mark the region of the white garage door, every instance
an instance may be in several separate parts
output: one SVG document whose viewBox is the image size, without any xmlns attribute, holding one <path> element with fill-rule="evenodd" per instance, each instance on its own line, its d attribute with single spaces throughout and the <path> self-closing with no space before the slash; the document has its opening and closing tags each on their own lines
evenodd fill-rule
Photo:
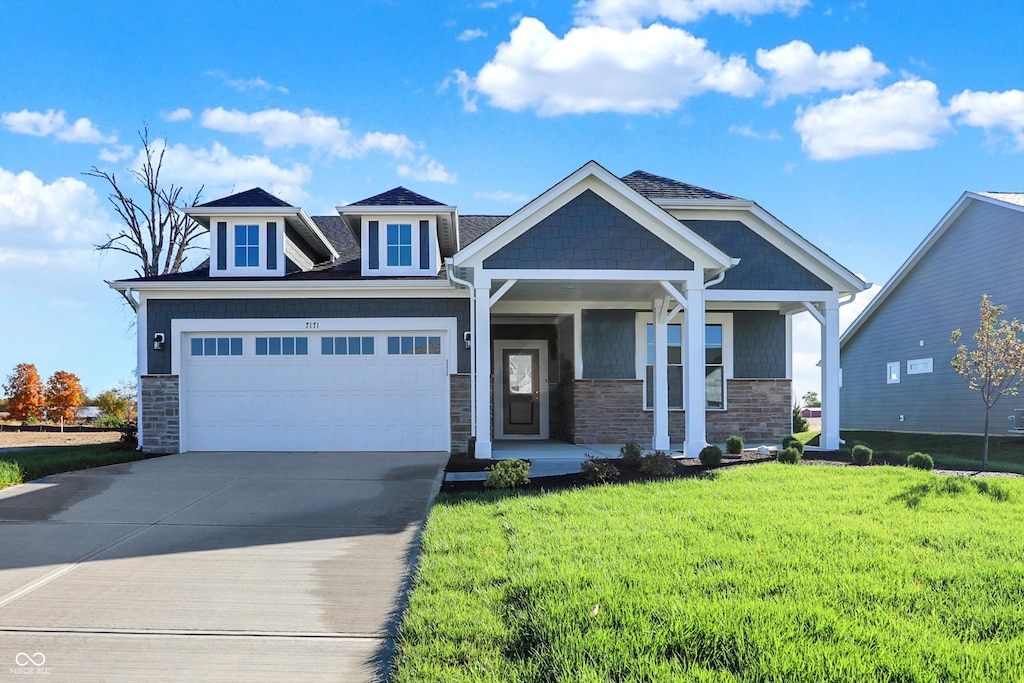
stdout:
<svg viewBox="0 0 1024 683">
<path fill-rule="evenodd" d="M 193 451 L 447 451 L 450 446 L 450 420 L 447 346 L 443 332 L 336 332 L 314 333 L 198 333 L 185 336 L 182 351 L 182 436 L 187 449 Z"/>
</svg>

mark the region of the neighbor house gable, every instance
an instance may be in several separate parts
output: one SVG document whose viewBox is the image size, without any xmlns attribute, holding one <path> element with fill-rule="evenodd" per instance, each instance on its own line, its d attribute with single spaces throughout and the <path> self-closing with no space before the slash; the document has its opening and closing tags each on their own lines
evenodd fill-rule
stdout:
<svg viewBox="0 0 1024 683">
<path fill-rule="evenodd" d="M 486 269 L 527 268 L 595 268 L 584 263 L 604 263 L 604 267 L 649 270 L 663 269 L 693 271 L 696 267 L 716 273 L 734 264 L 730 256 L 680 224 L 662 209 L 595 162 L 591 161 L 538 197 L 457 254 L 454 259 L 455 266 L 481 266 Z M 591 237 L 596 238 L 588 253 L 578 258 L 557 252 L 574 244 L 591 244 Z M 585 225 L 587 215 L 601 215 L 613 221 L 594 221 L 592 225 Z M 652 255 L 656 245 L 660 253 L 667 248 L 679 256 Z M 655 259 L 645 266 L 638 265 L 647 255 Z M 530 266 L 535 257 L 550 265 Z M 574 222 L 585 233 L 571 234 Z M 628 246 L 622 240 L 633 240 Z M 566 266 L 566 258 L 574 265 Z M 535 236 L 526 234 L 538 230 Z"/>
</svg>

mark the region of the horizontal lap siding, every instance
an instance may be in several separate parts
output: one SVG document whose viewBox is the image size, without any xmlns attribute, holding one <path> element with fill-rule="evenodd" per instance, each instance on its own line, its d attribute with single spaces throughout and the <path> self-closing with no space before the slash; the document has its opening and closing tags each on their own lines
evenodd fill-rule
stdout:
<svg viewBox="0 0 1024 683">
<path fill-rule="evenodd" d="M 949 365 L 956 348 L 949 342 L 952 329 L 960 328 L 970 346 L 979 321 L 979 306 L 982 294 L 986 292 L 995 303 L 1008 306 L 1006 316 L 1024 320 L 1024 213 L 973 200 L 896 288 L 842 349 L 841 427 L 845 429 L 871 429 L 915 432 L 982 433 L 984 422 L 984 408 L 979 392 L 968 390 L 966 382 Z M 1022 397 L 1003 397 L 992 411 L 992 433 L 1005 433 L 1011 424 L 1006 417 L 1024 405 Z M 907 375 L 907 360 L 933 357 L 933 373 Z M 886 363 L 900 362 L 900 384 L 886 384 Z"/>
<path fill-rule="evenodd" d="M 171 321 L 175 319 L 230 319 L 309 318 L 391 318 L 414 317 L 457 317 L 459 338 L 469 330 L 469 303 L 464 299 L 331 299 L 212 299 L 204 300 L 182 299 L 150 299 L 147 303 L 147 328 L 150 333 L 163 332 L 168 338 L 161 350 L 148 349 L 149 374 L 168 374 L 171 370 L 171 347 L 175 340 L 170 339 Z M 458 372 L 469 373 L 471 364 L 470 351 L 459 343 Z"/>
</svg>

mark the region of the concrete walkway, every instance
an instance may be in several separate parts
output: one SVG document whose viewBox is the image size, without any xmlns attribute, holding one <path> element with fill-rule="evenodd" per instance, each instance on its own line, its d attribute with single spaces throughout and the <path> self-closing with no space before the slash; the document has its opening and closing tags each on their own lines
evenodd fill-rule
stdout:
<svg viewBox="0 0 1024 683">
<path fill-rule="evenodd" d="M 420 530 L 429 505 L 439 487 L 447 454 L 233 453 L 192 453 L 65 474 L 0 491 L 0 674 L 45 674 L 50 681 L 380 681 L 390 661 L 394 632 Z"/>
</svg>

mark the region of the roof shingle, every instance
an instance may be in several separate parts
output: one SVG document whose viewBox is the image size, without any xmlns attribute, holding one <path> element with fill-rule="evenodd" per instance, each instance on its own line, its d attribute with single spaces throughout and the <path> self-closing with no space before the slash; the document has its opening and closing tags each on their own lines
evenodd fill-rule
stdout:
<svg viewBox="0 0 1024 683">
<path fill-rule="evenodd" d="M 737 200 L 737 197 L 649 173 L 642 170 L 638 170 L 620 179 L 625 183 L 640 194 L 654 201 L 661 199 L 688 199 L 699 200 L 703 199 L 724 200 Z"/>
<path fill-rule="evenodd" d="M 272 195 L 261 188 L 257 187 L 199 205 L 203 207 L 215 208 L 224 207 L 292 207 L 292 205 Z"/>
<path fill-rule="evenodd" d="M 353 203 L 348 206 L 444 206 L 443 203 L 421 195 L 401 186 L 400 186 L 379 194 Z"/>
</svg>

